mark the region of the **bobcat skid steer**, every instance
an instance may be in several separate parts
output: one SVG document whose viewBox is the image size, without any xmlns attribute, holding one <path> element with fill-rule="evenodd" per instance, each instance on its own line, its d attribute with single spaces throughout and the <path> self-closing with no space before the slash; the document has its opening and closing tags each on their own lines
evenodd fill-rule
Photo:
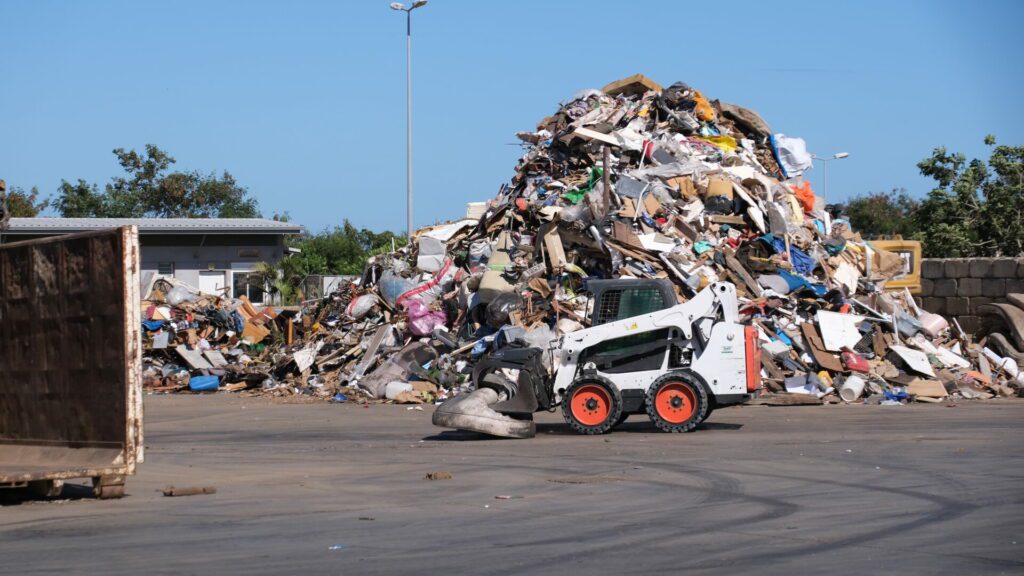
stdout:
<svg viewBox="0 0 1024 576">
<path fill-rule="evenodd" d="M 725 282 L 712 283 L 686 303 L 672 305 L 677 299 L 670 283 L 662 280 L 591 280 L 587 286 L 593 299 L 589 328 L 566 334 L 553 343 L 554 373 L 552 377 L 543 360 L 546 350 L 512 343 L 483 357 L 473 369 L 474 390 L 444 402 L 435 410 L 432 423 L 441 427 L 461 429 L 514 438 L 528 438 L 536 434 L 532 413 L 560 408 L 567 423 L 580 434 L 603 434 L 623 422 L 629 415 L 646 413 L 658 429 L 669 432 L 690 432 L 717 407 L 744 402 L 761 387 L 760 345 L 756 328 L 739 324 L 735 286 Z"/>
</svg>

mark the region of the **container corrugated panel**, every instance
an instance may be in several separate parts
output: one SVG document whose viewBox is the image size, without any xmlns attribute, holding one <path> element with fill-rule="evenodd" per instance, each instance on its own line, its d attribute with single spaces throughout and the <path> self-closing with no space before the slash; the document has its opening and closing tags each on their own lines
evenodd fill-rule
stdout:
<svg viewBox="0 0 1024 576">
<path fill-rule="evenodd" d="M 135 465 L 142 460 L 142 410 L 138 232 L 134 226 L 117 229 L 0 245 L 0 483 L 7 484 L 38 480 L 125 475 L 134 473 Z"/>
</svg>

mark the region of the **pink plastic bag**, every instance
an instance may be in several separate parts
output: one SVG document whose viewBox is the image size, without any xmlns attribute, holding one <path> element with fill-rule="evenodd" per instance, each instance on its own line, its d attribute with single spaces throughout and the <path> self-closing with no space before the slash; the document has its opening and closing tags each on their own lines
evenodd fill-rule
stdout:
<svg viewBox="0 0 1024 576">
<path fill-rule="evenodd" d="M 405 303 L 409 318 L 409 332 L 416 336 L 426 336 L 431 334 L 436 327 L 445 326 L 447 319 L 446 314 L 442 311 L 432 311 L 429 307 L 418 300 L 409 300 Z"/>
</svg>

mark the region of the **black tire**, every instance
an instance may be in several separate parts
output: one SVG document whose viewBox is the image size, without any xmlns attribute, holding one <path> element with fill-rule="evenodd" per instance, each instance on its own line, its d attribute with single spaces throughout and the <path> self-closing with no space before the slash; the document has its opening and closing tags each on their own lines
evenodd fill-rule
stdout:
<svg viewBox="0 0 1024 576">
<path fill-rule="evenodd" d="M 623 411 L 619 417 L 616 421 L 612 426 L 613 429 L 625 422 L 630 415 L 630 413 Z"/>
<path fill-rule="evenodd" d="M 674 371 L 663 375 L 655 380 L 649 388 L 646 397 L 646 409 L 651 420 L 659 430 L 673 433 L 690 432 L 710 414 L 708 394 L 705 387 L 698 377 L 687 371 Z"/>
<path fill-rule="evenodd" d="M 589 435 L 605 434 L 616 425 L 622 415 L 622 400 L 617 388 L 605 379 L 598 377 L 584 377 L 573 382 L 563 395 L 562 402 L 563 417 L 573 430 L 580 434 Z M 574 399 L 588 404 L 573 406 Z M 586 398 L 577 396 L 585 393 Z"/>
</svg>

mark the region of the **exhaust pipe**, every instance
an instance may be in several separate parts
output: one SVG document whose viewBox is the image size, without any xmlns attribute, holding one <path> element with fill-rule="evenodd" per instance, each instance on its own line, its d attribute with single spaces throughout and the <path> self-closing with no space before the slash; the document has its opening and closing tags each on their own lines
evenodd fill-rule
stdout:
<svg viewBox="0 0 1024 576">
<path fill-rule="evenodd" d="M 495 411 L 490 407 L 501 401 L 506 400 L 509 395 L 488 387 L 482 387 L 469 393 L 449 399 L 437 407 L 432 417 L 433 424 L 440 427 L 472 431 L 506 438 L 531 438 L 535 436 L 536 426 L 532 420 L 517 420 Z"/>
</svg>

